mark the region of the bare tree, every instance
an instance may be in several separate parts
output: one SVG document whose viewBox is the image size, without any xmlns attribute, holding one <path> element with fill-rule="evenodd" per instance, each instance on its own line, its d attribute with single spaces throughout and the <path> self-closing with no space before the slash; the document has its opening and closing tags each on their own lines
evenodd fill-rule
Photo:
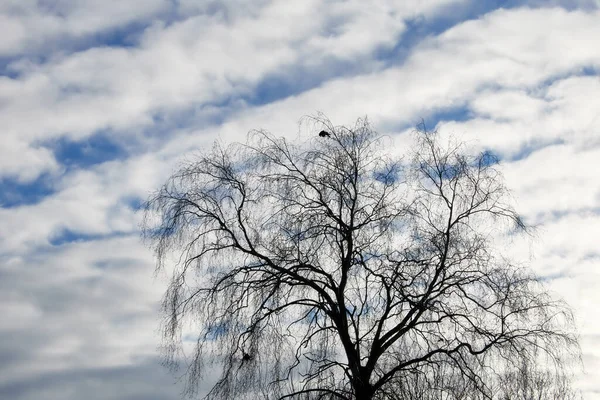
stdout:
<svg viewBox="0 0 600 400">
<path fill-rule="evenodd" d="M 166 256 L 173 251 L 180 255 L 163 302 L 166 361 L 176 366 L 181 345 L 181 325 L 187 320 L 195 322 L 200 331 L 194 355 L 187 364 L 188 390 L 192 395 L 209 367 L 218 367 L 221 376 L 206 397 L 214 399 L 269 398 L 321 399 L 496 398 L 493 386 L 515 359 L 533 362 L 541 351 L 551 362 L 548 366 L 560 371 L 565 354 L 577 350 L 570 311 L 559 301 L 553 300 L 529 271 L 510 262 L 494 245 L 493 234 L 510 228 L 515 236 L 527 227 L 507 202 L 507 191 L 492 154 L 467 155 L 461 145 L 441 145 L 437 133 L 417 130 L 415 147 L 406 162 L 385 152 L 385 141 L 373 131 L 366 120 L 359 120 L 352 128 L 333 126 L 326 118 L 314 118 L 314 126 L 329 135 L 315 134 L 307 141 L 294 144 L 263 131 L 251 132 L 246 144 L 215 145 L 213 150 L 182 166 L 147 203 L 144 234 L 155 247 L 159 269 L 165 267 Z"/>
</svg>

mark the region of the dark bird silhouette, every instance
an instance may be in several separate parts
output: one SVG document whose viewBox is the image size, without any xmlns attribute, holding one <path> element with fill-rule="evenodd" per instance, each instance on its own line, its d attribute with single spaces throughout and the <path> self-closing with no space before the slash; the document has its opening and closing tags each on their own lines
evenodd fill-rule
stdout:
<svg viewBox="0 0 600 400">
<path fill-rule="evenodd" d="M 321 137 L 330 137 L 330 133 L 324 130 L 323 130 L 321 131 L 320 131 L 318 135 Z"/>
</svg>

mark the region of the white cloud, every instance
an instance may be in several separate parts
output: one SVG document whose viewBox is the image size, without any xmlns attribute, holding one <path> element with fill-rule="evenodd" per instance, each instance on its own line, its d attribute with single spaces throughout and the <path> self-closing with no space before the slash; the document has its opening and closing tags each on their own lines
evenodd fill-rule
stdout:
<svg viewBox="0 0 600 400">
<path fill-rule="evenodd" d="M 569 145 L 556 145 L 546 147 L 535 152 L 524 160 L 506 165 L 504 169 L 508 184 L 512 188 L 520 208 L 524 214 L 530 218 L 532 223 L 541 220 L 552 218 L 552 214 L 557 214 L 590 212 L 595 209 L 600 212 L 600 185 L 595 178 L 597 161 L 600 156 L 600 147 L 586 151 L 577 149 Z"/>
<path fill-rule="evenodd" d="M 12 56 L 46 51 L 56 47 L 55 41 L 85 39 L 88 35 L 100 34 L 110 29 L 120 27 L 155 16 L 161 12 L 167 12 L 170 6 L 170 0 L 145 0 L 142 8 L 137 1 L 99 0 L 87 0 L 83 1 L 69 0 L 46 1 L 24 0 L 8 0 L 0 3 L 0 24 L 3 28 L 3 40 L 0 45 L 0 56 Z"/>
<path fill-rule="evenodd" d="M 133 364 L 136 357 L 153 355 L 157 341 L 156 330 L 158 319 L 156 300 L 160 298 L 161 288 L 153 281 L 150 255 L 140 243 L 138 235 L 128 237 L 72 244 L 56 249 L 39 249 L 37 253 L 12 259 L 9 266 L 3 268 L 2 293 L 2 305 L 7 317 L 16 316 L 15 323 L 1 325 L 0 334 L 13 334 L 28 330 L 30 345 L 25 354 L 36 359 L 35 364 L 25 361 L 18 365 L 4 366 L 1 381 L 6 383 L 20 375 L 35 372 L 53 371 L 78 368 L 94 368 Z"/>
<path fill-rule="evenodd" d="M 123 131 L 148 127 L 153 123 L 153 114 L 189 109 L 200 111 L 211 104 L 248 97 L 255 85 L 270 74 L 286 74 L 286 68 L 303 66 L 325 70 L 330 62 L 337 60 L 369 63 L 368 54 L 380 46 L 392 47 L 404 28 L 403 19 L 422 13 L 434 13 L 436 2 L 424 2 L 413 9 L 393 10 L 392 3 L 381 2 L 377 7 L 360 2 L 330 7 L 320 3 L 302 2 L 290 8 L 288 3 L 276 2 L 247 15 L 237 14 L 224 22 L 220 14 L 198 15 L 167 25 L 161 22 L 154 23 L 140 38 L 140 46 L 136 48 L 97 47 L 74 54 L 57 57 L 42 65 L 26 62 L 14 63 L 11 68 L 21 74 L 15 79 L 4 78 L 0 83 L 0 93 L 5 93 L 0 102 L 5 104 L 0 111 L 0 121 L 8 135 L 14 135 L 30 142 L 64 135 L 76 139 L 85 137 L 98 130 L 108 128 Z M 38 171 L 42 173 L 44 166 L 40 165 Z"/>
<path fill-rule="evenodd" d="M 3 140 L 2 147 L 0 147 L 0 165 L 1 175 L 11 177 L 16 177 L 19 181 L 24 182 L 31 181 L 38 177 L 41 171 L 56 172 L 60 169 L 51 151 L 46 148 L 40 147 L 30 147 L 28 143 L 16 136 L 11 136 L 9 132 Z"/>
<path fill-rule="evenodd" d="M 468 106 L 471 101 L 478 101 L 474 108 L 481 107 L 480 90 L 490 96 L 490 88 L 500 88 L 522 94 L 543 90 L 542 82 L 568 72 L 578 72 L 585 66 L 600 66 L 600 50 L 591 49 L 588 36 L 600 35 L 600 27 L 595 23 L 600 13 L 590 14 L 553 9 L 534 10 L 519 9 L 495 11 L 481 20 L 466 22 L 418 46 L 403 65 L 354 77 L 334 79 L 317 88 L 273 104 L 247 111 L 248 118 L 255 121 L 254 126 L 282 130 L 301 115 L 313 113 L 315 109 L 325 111 L 333 120 L 349 122 L 358 115 L 367 115 L 384 125 L 412 125 L 438 110 Z M 558 84 L 547 94 L 551 97 L 558 96 L 548 107 L 558 107 L 560 93 L 577 108 L 582 98 L 594 93 L 596 77 L 589 77 L 579 84 L 579 89 L 588 88 L 581 93 L 574 88 L 567 93 Z M 499 125 L 492 121 L 476 121 L 461 124 L 447 123 L 444 130 L 452 130 L 462 134 L 467 124 L 482 123 L 487 131 Z M 587 50 L 580 49 L 572 54 L 562 36 L 566 36 L 577 42 L 582 38 L 588 45 Z M 498 145 L 505 140 L 502 134 L 489 133 L 489 137 Z M 557 22 L 550 35 L 544 35 L 549 20 Z M 511 28 L 514 32 L 511 41 L 502 36 Z M 523 130 L 511 130 L 501 126 L 502 131 L 520 134 Z M 527 51 L 528 55 L 517 61 L 514 56 Z M 508 147 L 515 150 L 520 147 L 519 143 L 509 143 Z M 594 98 L 585 109 L 594 110 Z M 528 20 L 527 29 L 520 29 L 524 20 Z M 507 115 L 499 114 L 494 117 L 501 120 Z M 540 105 L 541 100 L 533 97 L 532 101 Z M 580 119 L 590 125 L 587 116 Z M 529 104 L 518 104 L 520 110 Z M 472 131 L 483 131 L 476 126 Z"/>
</svg>

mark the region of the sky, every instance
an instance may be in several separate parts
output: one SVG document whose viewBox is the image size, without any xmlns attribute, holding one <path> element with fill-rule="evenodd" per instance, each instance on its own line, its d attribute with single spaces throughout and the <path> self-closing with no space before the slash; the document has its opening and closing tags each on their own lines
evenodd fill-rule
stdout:
<svg viewBox="0 0 600 400">
<path fill-rule="evenodd" d="M 18 400 L 45 399 L 161 400 L 178 399 L 184 386 L 159 363 L 159 303 L 166 286 L 166 276 L 155 277 L 153 252 L 140 240 L 140 204 L 176 169 L 179 162 L 220 142 L 243 141 L 250 129 L 261 128 L 280 136 L 295 137 L 302 116 L 324 112 L 335 124 L 348 125 L 366 114 L 379 133 L 403 140 L 419 122 L 498 154 L 518 211 L 538 230 L 535 239 L 513 245 L 514 256 L 524 257 L 557 297 L 563 298 L 574 308 L 583 361 L 575 382 L 587 399 L 600 399 L 600 178 L 600 0 L 370 0 L 222 0 L 0 0 L 0 316 L 0 398 Z"/>
</svg>

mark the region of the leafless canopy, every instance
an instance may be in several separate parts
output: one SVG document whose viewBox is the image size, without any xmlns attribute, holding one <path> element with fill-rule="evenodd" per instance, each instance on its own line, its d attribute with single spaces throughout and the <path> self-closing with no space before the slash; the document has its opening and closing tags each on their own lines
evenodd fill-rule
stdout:
<svg viewBox="0 0 600 400">
<path fill-rule="evenodd" d="M 570 332 L 571 316 L 567 308 L 547 295 L 537 279 L 499 253 L 491 239 L 494 233 L 512 229 L 515 236 L 526 227 L 506 200 L 507 193 L 495 159 L 488 153 L 468 156 L 461 145 L 441 145 L 438 134 L 421 129 L 415 133 L 416 145 L 404 160 L 386 153 L 383 141 L 363 119 L 350 128 L 334 126 L 325 118 L 312 119 L 316 130 L 308 141 L 294 144 L 263 131 L 250 133 L 247 143 L 219 146 L 183 167 L 148 201 L 144 233 L 154 246 L 160 269 L 171 252 L 181 254 L 164 298 L 164 335 L 167 361 L 177 364 L 183 322 L 192 320 L 199 331 L 194 354 L 188 361 L 188 389 L 192 395 L 207 371 L 218 370 L 221 375 L 206 397 L 217 399 L 267 398 L 322 399 L 513 399 L 498 392 L 498 384 L 526 366 L 545 360 L 544 369 L 560 376 L 565 353 L 576 350 L 576 341 Z M 329 136 L 315 134 L 322 128 Z"/>
</svg>

